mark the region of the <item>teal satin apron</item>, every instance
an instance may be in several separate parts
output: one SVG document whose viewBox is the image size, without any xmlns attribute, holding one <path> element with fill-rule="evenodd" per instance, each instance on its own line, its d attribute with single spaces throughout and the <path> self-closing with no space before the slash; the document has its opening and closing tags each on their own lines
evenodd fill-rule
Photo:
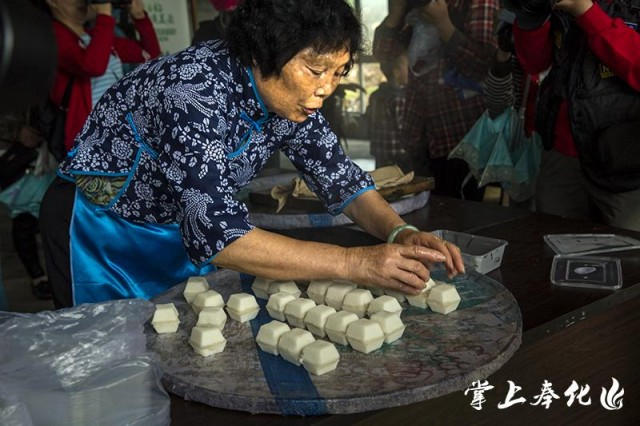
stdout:
<svg viewBox="0 0 640 426">
<path fill-rule="evenodd" d="M 115 299 L 132 298 L 140 298 L 149 299 L 192 276 L 206 275 L 216 268 L 212 263 L 196 266 L 190 261 L 182 241 L 182 236 L 178 224 L 141 224 L 128 221 L 120 217 L 108 209 L 126 189 L 136 169 L 141 155 L 157 156 L 153 150 L 141 139 L 129 114 L 128 120 L 138 143 L 138 152 L 126 183 L 114 200 L 106 207 L 97 205 L 88 200 L 78 188 L 76 192 L 70 228 L 70 254 L 73 304 L 92 303 Z M 68 155 L 74 155 L 76 151 L 71 151 Z"/>
</svg>

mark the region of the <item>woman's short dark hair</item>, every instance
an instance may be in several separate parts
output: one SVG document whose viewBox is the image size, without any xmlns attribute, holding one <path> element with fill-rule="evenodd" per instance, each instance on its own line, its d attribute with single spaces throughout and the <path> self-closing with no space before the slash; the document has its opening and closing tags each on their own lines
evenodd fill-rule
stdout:
<svg viewBox="0 0 640 426">
<path fill-rule="evenodd" d="M 246 66 L 257 66 L 264 77 L 279 75 L 284 65 L 303 49 L 310 47 L 318 53 L 338 52 L 347 49 L 350 54 L 350 60 L 346 67 L 345 74 L 351 68 L 355 57 L 361 50 L 362 34 L 362 27 L 352 8 L 343 0 L 244 0 L 240 6 L 234 11 L 226 33 L 226 37 L 231 53 L 239 59 Z"/>
</svg>

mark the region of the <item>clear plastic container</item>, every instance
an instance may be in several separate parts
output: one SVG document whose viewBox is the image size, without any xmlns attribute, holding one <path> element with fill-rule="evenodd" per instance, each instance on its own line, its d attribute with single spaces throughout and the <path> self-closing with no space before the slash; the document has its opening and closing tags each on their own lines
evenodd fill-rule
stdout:
<svg viewBox="0 0 640 426">
<path fill-rule="evenodd" d="M 640 248 L 640 241 L 631 237 L 613 234 L 550 234 L 543 237 L 546 244 L 557 254 L 567 255 L 571 254 L 576 255 L 582 255 L 630 250 Z"/>
<path fill-rule="evenodd" d="M 466 233 L 447 230 L 436 230 L 431 232 L 437 236 L 458 246 L 462 253 L 463 261 L 465 265 L 482 274 L 485 274 L 501 266 L 501 264 L 505 248 L 509 242 L 504 240 L 478 236 Z"/>
<path fill-rule="evenodd" d="M 569 255 L 556 255 L 553 260 L 550 277 L 553 284 L 559 286 L 614 290 L 621 288 L 623 283 L 621 265 L 620 259 L 604 257 L 594 257 Z"/>
</svg>

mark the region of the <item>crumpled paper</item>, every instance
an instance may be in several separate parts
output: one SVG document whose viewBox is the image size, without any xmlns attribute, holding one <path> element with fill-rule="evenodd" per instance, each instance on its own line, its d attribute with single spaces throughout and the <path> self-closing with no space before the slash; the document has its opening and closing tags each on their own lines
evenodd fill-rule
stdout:
<svg viewBox="0 0 640 426">
<path fill-rule="evenodd" d="M 277 213 L 281 211 L 285 206 L 289 197 L 304 199 L 317 200 L 317 195 L 312 191 L 309 188 L 302 178 L 296 177 L 288 184 L 274 186 L 271 191 L 271 197 L 278 201 Z M 394 187 L 412 182 L 414 178 L 414 172 L 405 173 L 396 165 L 392 165 L 379 168 L 369 173 L 373 180 L 377 190 Z"/>
</svg>

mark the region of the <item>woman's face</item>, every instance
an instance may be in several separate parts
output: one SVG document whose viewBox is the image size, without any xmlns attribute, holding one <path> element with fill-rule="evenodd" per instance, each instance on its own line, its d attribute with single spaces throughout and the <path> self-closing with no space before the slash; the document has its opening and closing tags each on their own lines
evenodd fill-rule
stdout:
<svg viewBox="0 0 640 426">
<path fill-rule="evenodd" d="M 299 52 L 288 62 L 283 67 L 280 75 L 262 78 L 258 68 L 253 69 L 256 79 L 258 90 L 268 109 L 281 117 L 297 122 L 302 122 L 322 106 L 323 101 L 333 92 L 339 83 L 350 58 L 350 54 L 346 49 L 338 52 L 318 54 L 311 48 L 305 48 Z"/>
</svg>

